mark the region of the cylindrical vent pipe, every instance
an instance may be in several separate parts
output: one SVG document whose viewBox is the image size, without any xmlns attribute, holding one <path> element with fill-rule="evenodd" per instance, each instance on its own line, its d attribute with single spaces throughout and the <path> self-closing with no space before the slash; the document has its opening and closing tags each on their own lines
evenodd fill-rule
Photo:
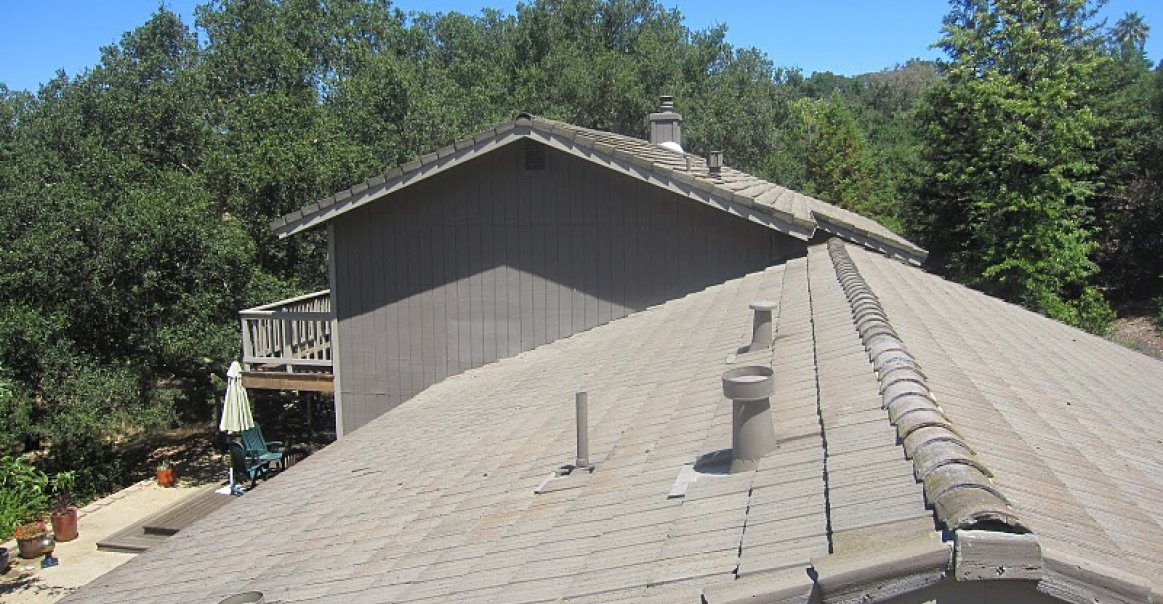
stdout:
<svg viewBox="0 0 1163 604">
<path fill-rule="evenodd" d="M 723 166 L 723 161 L 724 155 L 722 151 L 711 151 L 708 156 L 707 160 L 709 176 L 716 179 L 721 178 L 721 170 Z"/>
<path fill-rule="evenodd" d="M 776 302 L 766 301 L 758 301 L 749 305 L 753 312 L 753 320 L 752 340 L 748 348 L 749 352 L 768 349 L 772 343 L 772 321 L 773 311 L 777 306 Z"/>
<path fill-rule="evenodd" d="M 576 393 L 575 398 L 576 423 L 577 441 L 577 456 L 574 464 L 576 468 L 589 468 L 589 461 L 588 430 L 588 396 L 586 392 L 582 391 Z"/>
<path fill-rule="evenodd" d="M 753 470 L 757 467 L 759 460 L 776 448 L 777 443 L 771 413 L 769 397 L 774 393 L 773 371 L 769 367 L 755 366 L 744 366 L 727 371 L 721 376 L 724 395 L 733 401 L 732 426 L 732 457 L 729 472 L 734 473 Z"/>
</svg>

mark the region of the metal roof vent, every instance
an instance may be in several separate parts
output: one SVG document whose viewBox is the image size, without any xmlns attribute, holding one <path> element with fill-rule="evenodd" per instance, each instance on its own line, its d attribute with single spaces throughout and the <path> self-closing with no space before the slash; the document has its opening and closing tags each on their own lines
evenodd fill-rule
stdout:
<svg viewBox="0 0 1163 604">
<path fill-rule="evenodd" d="M 760 459 L 775 449 L 777 444 L 772 420 L 769 397 L 774 393 L 773 371 L 769 367 L 757 366 L 746 366 L 729 370 L 722 374 L 722 387 L 725 396 L 733 401 L 732 426 L 732 455 L 729 472 L 734 473 L 755 470 Z"/>
<path fill-rule="evenodd" d="M 665 95 L 660 97 L 660 108 L 658 112 L 651 113 L 649 117 L 650 131 L 650 142 L 678 152 L 683 152 L 682 146 L 682 115 L 675 111 L 673 96 Z"/>
<path fill-rule="evenodd" d="M 723 164 L 724 155 L 723 151 L 711 151 L 707 159 L 709 177 L 716 179 L 721 179 L 721 171 Z"/>
<path fill-rule="evenodd" d="M 751 342 L 747 349 L 748 353 L 770 348 L 773 340 L 772 327 L 772 317 L 774 309 L 779 305 L 773 301 L 758 301 L 748 305 L 753 311 L 753 326 Z"/>
</svg>

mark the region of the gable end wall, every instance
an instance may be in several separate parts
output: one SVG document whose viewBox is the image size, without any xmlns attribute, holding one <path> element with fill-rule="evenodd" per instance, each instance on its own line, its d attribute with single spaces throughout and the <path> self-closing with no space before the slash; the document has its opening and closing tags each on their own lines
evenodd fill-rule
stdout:
<svg viewBox="0 0 1163 604">
<path fill-rule="evenodd" d="M 546 147 L 544 170 L 526 170 L 523 145 L 510 145 L 343 216 L 334 222 L 336 312 L 338 324 L 343 433 L 349 432 L 444 378 L 535 347 L 805 253 L 804 242 Z"/>
</svg>

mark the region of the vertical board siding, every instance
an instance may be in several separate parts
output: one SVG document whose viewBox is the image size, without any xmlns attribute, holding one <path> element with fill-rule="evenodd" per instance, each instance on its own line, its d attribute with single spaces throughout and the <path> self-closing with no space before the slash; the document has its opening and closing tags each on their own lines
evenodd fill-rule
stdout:
<svg viewBox="0 0 1163 604">
<path fill-rule="evenodd" d="M 335 283 L 340 349 L 344 432 L 350 432 L 439 380 L 774 264 L 805 249 L 805 244 L 777 232 L 547 148 L 545 170 L 525 171 L 522 145 L 511 145 L 336 219 L 334 225 Z"/>
</svg>

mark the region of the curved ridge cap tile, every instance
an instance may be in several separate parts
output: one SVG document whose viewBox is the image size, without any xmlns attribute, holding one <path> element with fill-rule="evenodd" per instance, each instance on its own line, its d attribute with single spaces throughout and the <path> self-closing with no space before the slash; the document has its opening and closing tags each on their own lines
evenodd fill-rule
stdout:
<svg viewBox="0 0 1163 604">
<path fill-rule="evenodd" d="M 938 516 L 948 529 L 954 530 L 978 529 L 999 527 L 1006 531 L 1029 533 L 1029 529 L 1022 523 L 1013 510 L 1005 501 L 993 492 L 979 488 L 959 488 L 946 493 L 938 500 L 932 503 Z"/>
<path fill-rule="evenodd" d="M 883 407 L 888 411 L 890 421 L 894 426 L 901 417 L 910 412 L 916 410 L 939 410 L 939 408 L 932 399 L 925 395 L 921 394 L 905 394 L 907 395 L 897 397 Z"/>
<path fill-rule="evenodd" d="M 938 471 L 929 473 L 925 478 L 923 483 L 926 495 L 931 501 L 940 500 L 946 493 L 958 489 L 982 489 L 990 492 L 1005 502 L 1005 497 L 991 484 L 989 477 L 972 465 L 964 464 L 948 464 L 940 467 Z"/>
<path fill-rule="evenodd" d="M 916 361 L 908 351 L 898 351 L 897 355 L 883 355 L 873 359 L 874 370 L 880 372 L 884 368 L 890 365 L 902 363 L 916 363 Z"/>
<path fill-rule="evenodd" d="M 880 384 L 879 392 L 882 396 L 888 387 L 901 382 L 913 382 L 925 387 L 927 393 L 928 391 L 925 376 L 919 371 L 911 367 L 902 367 L 898 366 L 895 370 L 887 372 L 877 376 Z"/>
<path fill-rule="evenodd" d="M 914 459 L 921 460 L 920 464 L 915 464 L 914 475 L 918 482 L 922 482 L 931 474 L 946 466 L 960 464 L 972 466 L 979 470 L 982 474 L 992 478 L 992 474 L 971 454 L 966 450 L 956 449 L 957 442 L 942 443 L 945 447 L 935 446 L 927 447 Z"/>
<path fill-rule="evenodd" d="M 918 454 L 920 450 L 929 445 L 936 442 L 951 441 L 960 443 L 972 450 L 956 432 L 942 427 L 923 427 L 914 431 L 906 438 L 902 441 L 905 451 L 906 458 L 912 459 Z"/>
<path fill-rule="evenodd" d="M 898 441 L 902 441 L 918 429 L 929 427 L 942 427 L 956 434 L 957 432 L 941 411 L 935 408 L 918 408 L 901 415 L 896 423 Z"/>
<path fill-rule="evenodd" d="M 877 369 L 878 373 L 878 377 L 903 368 L 912 368 L 924 375 L 924 371 L 922 365 L 915 359 L 911 355 L 907 355 L 888 362 L 880 368 Z"/>
<path fill-rule="evenodd" d="M 912 461 L 915 478 L 922 484 L 926 500 L 932 505 L 938 520 L 950 529 L 985 528 L 1023 533 L 1029 531 L 1020 521 L 1006 498 L 993 484 L 991 472 L 979 462 L 975 453 L 936 402 L 918 365 L 893 327 L 880 301 L 862 276 L 840 239 L 831 238 L 827 245 L 834 269 L 846 297 L 853 319 L 876 373 L 883 402 L 906 457 Z"/>
<path fill-rule="evenodd" d="M 900 338 L 891 325 L 883 321 L 869 321 L 861 325 L 857 329 L 863 339 L 867 342 L 878 336 L 887 336 L 895 338 Z"/>
<path fill-rule="evenodd" d="M 886 409 L 897 399 L 907 395 L 917 395 L 932 399 L 931 393 L 925 384 L 912 381 L 900 381 L 885 387 L 882 394 L 882 408 Z M 932 407 L 936 407 L 935 400 Z"/>
<path fill-rule="evenodd" d="M 903 352 L 907 352 L 907 349 L 901 339 L 896 334 L 884 334 L 874 338 L 870 337 L 866 339 L 864 343 L 870 360 L 874 360 L 883 353 L 892 351 Z"/>
</svg>

